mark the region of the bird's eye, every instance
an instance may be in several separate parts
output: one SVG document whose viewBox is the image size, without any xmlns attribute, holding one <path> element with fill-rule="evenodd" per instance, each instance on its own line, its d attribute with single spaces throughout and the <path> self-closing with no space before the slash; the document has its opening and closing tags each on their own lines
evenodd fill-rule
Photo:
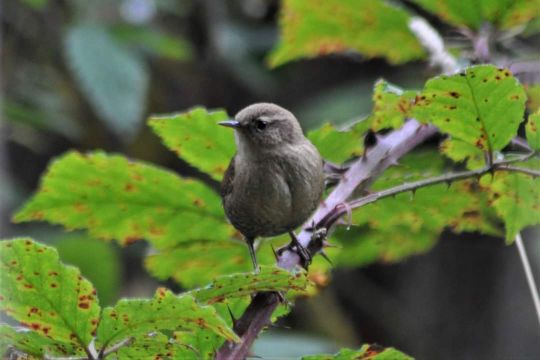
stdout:
<svg viewBox="0 0 540 360">
<path fill-rule="evenodd" d="M 258 131 L 262 131 L 266 129 L 267 125 L 268 125 L 266 121 L 260 120 L 256 120 L 255 123 L 255 127 Z"/>
</svg>

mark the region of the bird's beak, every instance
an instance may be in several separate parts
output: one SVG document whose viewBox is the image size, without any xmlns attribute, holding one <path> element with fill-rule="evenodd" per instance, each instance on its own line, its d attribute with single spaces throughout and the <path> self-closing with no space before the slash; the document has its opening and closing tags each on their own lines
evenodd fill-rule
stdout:
<svg viewBox="0 0 540 360">
<path fill-rule="evenodd" d="M 239 128 L 241 123 L 235 120 L 226 120 L 228 121 L 223 121 L 218 123 L 219 125 L 227 127 L 235 128 Z"/>
</svg>

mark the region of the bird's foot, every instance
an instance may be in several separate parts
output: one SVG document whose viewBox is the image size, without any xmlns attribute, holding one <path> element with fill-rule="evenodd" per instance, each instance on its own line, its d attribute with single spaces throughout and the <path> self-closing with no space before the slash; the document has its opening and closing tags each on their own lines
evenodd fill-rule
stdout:
<svg viewBox="0 0 540 360">
<path fill-rule="evenodd" d="M 307 268 L 311 263 L 312 259 L 312 257 L 308 249 L 303 246 L 299 241 L 294 232 L 290 231 L 289 234 L 291 238 L 291 242 L 288 247 L 293 251 L 297 253 L 301 260 L 301 264 L 303 268 Z"/>
</svg>

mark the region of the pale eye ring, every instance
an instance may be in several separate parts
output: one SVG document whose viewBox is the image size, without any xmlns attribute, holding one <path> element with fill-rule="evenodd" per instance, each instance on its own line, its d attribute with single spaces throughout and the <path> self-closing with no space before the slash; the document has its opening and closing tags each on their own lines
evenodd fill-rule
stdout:
<svg viewBox="0 0 540 360">
<path fill-rule="evenodd" d="M 255 127 L 257 131 L 262 131 L 266 129 L 268 124 L 267 122 L 263 120 L 257 119 L 255 122 Z"/>
</svg>

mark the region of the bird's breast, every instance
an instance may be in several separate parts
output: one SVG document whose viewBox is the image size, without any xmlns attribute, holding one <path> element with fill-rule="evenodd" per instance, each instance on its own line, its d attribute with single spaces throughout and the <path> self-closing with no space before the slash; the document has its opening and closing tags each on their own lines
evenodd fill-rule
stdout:
<svg viewBox="0 0 540 360">
<path fill-rule="evenodd" d="M 254 160 L 247 160 L 240 157 L 236 158 L 233 191 L 224 198 L 226 212 L 228 217 L 234 226 L 247 236 L 274 236 L 294 229 L 302 224 L 316 208 L 321 197 L 324 185 L 324 177 L 322 171 L 322 161 L 315 149 L 310 147 L 297 149 L 284 149 L 284 151 Z"/>
</svg>

